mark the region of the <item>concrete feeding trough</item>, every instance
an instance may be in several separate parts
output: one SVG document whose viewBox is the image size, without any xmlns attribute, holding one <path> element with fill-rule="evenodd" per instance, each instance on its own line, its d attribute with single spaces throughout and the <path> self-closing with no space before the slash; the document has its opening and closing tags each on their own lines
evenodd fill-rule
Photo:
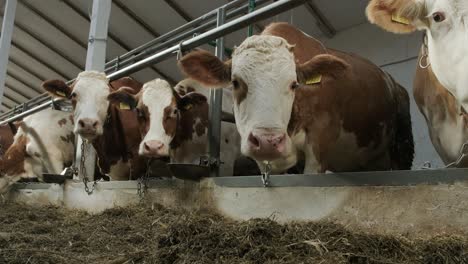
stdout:
<svg viewBox="0 0 468 264">
<path fill-rule="evenodd" d="M 260 176 L 204 178 L 198 182 L 173 179 L 149 180 L 148 189 L 143 200 L 146 203 L 157 203 L 169 207 L 182 207 L 190 210 L 207 209 L 237 220 L 271 217 L 280 222 L 330 220 L 352 228 L 387 234 L 432 235 L 443 232 L 454 233 L 468 233 L 468 169 L 454 169 L 452 170 L 431 170 L 388 172 L 373 172 L 307 175 L 274 175 L 270 177 L 270 187 L 264 187 Z M 22 202 L 33 205 L 47 205 L 51 204 L 68 208 L 85 210 L 91 213 L 98 213 L 112 207 L 139 206 L 140 198 L 137 193 L 137 181 L 115 182 L 99 182 L 96 189 L 92 195 L 86 194 L 82 183 L 67 180 L 64 185 L 39 183 L 33 184 L 16 184 L 6 198 L 10 200 Z"/>
</svg>

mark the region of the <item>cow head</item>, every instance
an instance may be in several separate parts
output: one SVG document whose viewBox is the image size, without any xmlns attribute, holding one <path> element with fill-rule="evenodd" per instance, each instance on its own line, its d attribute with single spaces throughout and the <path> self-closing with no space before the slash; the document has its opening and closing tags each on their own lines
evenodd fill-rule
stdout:
<svg viewBox="0 0 468 264">
<path fill-rule="evenodd" d="M 468 105 L 468 74 L 466 74 L 466 68 L 468 68 L 468 45 L 466 45 L 468 38 L 468 2 L 465 0 L 371 0 L 367 8 L 367 14 L 369 21 L 391 32 L 398 33 L 408 33 L 417 30 L 422 30 L 426 32 L 427 38 L 429 60 L 431 64 L 432 68 L 438 79 L 447 89 L 451 91 L 460 102 L 466 106 Z"/>
<path fill-rule="evenodd" d="M 207 113 L 208 106 L 206 97 L 197 93 L 190 92 L 181 97 L 170 85 L 166 80 L 157 79 L 144 84 L 142 90 L 135 96 L 130 94 L 127 88 L 123 87 L 117 91 L 110 94 L 108 98 L 111 103 L 125 103 L 131 106 L 136 106 L 138 112 L 140 127 L 140 131 L 143 139 L 139 147 L 139 155 L 150 157 L 167 157 L 172 146 L 174 146 L 176 134 L 180 128 L 185 134 L 197 124 L 189 124 L 183 120 L 189 116 L 193 116 L 198 115 L 200 111 Z M 183 127 L 184 122 L 190 127 Z"/>
<path fill-rule="evenodd" d="M 234 111 L 237 127 L 242 139 L 241 146 L 242 153 L 259 161 L 279 159 L 288 156 L 293 149 L 290 138 L 287 133 L 288 124 L 290 120 L 296 90 L 300 87 L 300 83 L 318 74 L 325 74 L 329 71 L 334 72 L 342 71 L 346 66 L 345 62 L 331 55 L 320 55 L 303 64 L 296 64 L 292 46 L 284 39 L 279 37 L 259 35 L 247 38 L 233 53 L 232 61 L 224 62 L 206 51 L 195 51 L 182 58 L 179 62 L 181 69 L 190 77 L 208 86 L 221 87 L 232 83 L 233 91 Z"/>
<path fill-rule="evenodd" d="M 95 138 L 103 133 L 103 126 L 106 120 L 109 103 L 106 97 L 110 94 L 109 81 L 104 73 L 90 71 L 86 71 L 79 74 L 74 83 L 70 86 L 60 80 L 51 80 L 45 81 L 41 86 L 54 97 L 69 98 L 72 102 L 74 110 L 74 119 L 75 123 L 74 132 L 86 139 L 91 140 Z"/>
</svg>

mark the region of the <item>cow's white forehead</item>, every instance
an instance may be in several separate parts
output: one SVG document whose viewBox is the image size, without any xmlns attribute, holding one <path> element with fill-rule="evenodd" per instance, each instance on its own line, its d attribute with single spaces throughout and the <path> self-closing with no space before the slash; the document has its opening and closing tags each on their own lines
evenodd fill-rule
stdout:
<svg viewBox="0 0 468 264">
<path fill-rule="evenodd" d="M 256 35 L 250 37 L 243 41 L 241 45 L 234 50 L 233 56 L 238 56 L 245 52 L 249 50 L 254 50 L 258 52 L 267 54 L 274 52 L 279 48 L 288 48 L 288 49 L 292 46 L 288 44 L 286 40 L 280 37 L 275 36 L 261 35 Z"/>
<path fill-rule="evenodd" d="M 173 93 L 172 88 L 168 82 L 164 80 L 160 79 L 156 79 L 151 81 L 144 84 L 142 90 L 142 95 L 141 99 L 143 104 L 148 107 L 149 112 L 153 114 L 160 112 L 163 114 L 161 110 L 171 104 L 173 97 Z"/>
<path fill-rule="evenodd" d="M 75 82 L 74 89 L 75 91 L 82 90 L 90 90 L 91 93 L 98 93 L 100 92 L 95 90 L 99 89 L 102 89 L 108 92 L 108 88 L 109 80 L 105 74 L 100 72 L 94 71 L 85 71 L 80 73 L 79 74 Z"/>
</svg>

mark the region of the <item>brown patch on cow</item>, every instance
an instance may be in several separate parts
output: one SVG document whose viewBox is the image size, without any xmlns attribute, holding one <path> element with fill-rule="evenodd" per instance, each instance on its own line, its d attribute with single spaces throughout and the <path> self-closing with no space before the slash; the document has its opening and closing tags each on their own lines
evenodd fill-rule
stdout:
<svg viewBox="0 0 468 264">
<path fill-rule="evenodd" d="M 184 56 L 178 63 L 179 67 L 186 75 L 195 80 L 203 84 L 210 86 L 219 86 L 225 84 L 231 80 L 231 61 L 222 62 L 222 61 L 208 51 L 200 50 L 196 50 Z"/>
<path fill-rule="evenodd" d="M 58 121 L 58 125 L 61 127 L 67 123 L 67 122 L 66 118 L 64 118 Z"/>
<path fill-rule="evenodd" d="M 17 139 L 10 147 L 6 152 L 3 158 L 0 163 L 0 173 L 8 175 L 18 175 L 25 172 L 24 166 L 25 158 L 27 157 L 26 148 L 28 141 L 27 137 L 24 135 L 20 135 Z"/>
<path fill-rule="evenodd" d="M 248 87 L 247 85 L 242 78 L 238 77 L 234 77 L 233 84 L 233 97 L 235 98 L 235 102 L 236 102 L 238 106 L 246 97 L 248 92 Z"/>
<path fill-rule="evenodd" d="M 456 123 L 460 112 L 460 106 L 453 95 L 439 82 L 434 73 L 431 66 L 426 69 L 417 66 L 417 69 L 414 81 L 414 94 L 415 100 L 422 114 L 429 120 L 441 119 L 444 120 L 448 119 L 455 123 Z M 430 111 L 425 111 L 425 109 L 430 109 Z"/>
<path fill-rule="evenodd" d="M 16 132 L 16 127 L 13 125 L 7 124 L 5 124 L 0 126 L 0 156 L 4 154 L 9 147 L 13 144 L 14 136 Z M 13 127 L 15 128 L 13 131 Z"/>
<path fill-rule="evenodd" d="M 70 121 L 73 126 L 74 124 L 74 120 L 73 115 L 69 115 L 68 118 Z"/>
<path fill-rule="evenodd" d="M 164 108 L 163 121 L 163 127 L 165 131 L 166 135 L 171 136 L 169 137 L 174 137 L 176 133 L 178 119 L 177 121 L 177 115 L 174 115 L 174 111 L 178 108 L 174 97 L 170 105 Z"/>
<path fill-rule="evenodd" d="M 72 132 L 67 135 L 65 136 L 60 136 L 60 139 L 65 142 L 68 143 L 74 143 L 75 139 L 75 134 Z"/>
<path fill-rule="evenodd" d="M 303 85 L 295 91 L 296 94 L 288 130 L 289 135 L 293 135 L 303 130 L 306 134 L 306 144 L 310 144 L 323 172 L 327 170 L 338 171 L 330 161 L 330 157 L 335 154 L 332 151 L 338 138 L 343 131 L 355 135 L 358 147 L 363 148 L 376 149 L 387 142 L 394 140 L 392 136 L 395 127 L 396 104 L 392 96 L 391 87 L 387 84 L 384 73 L 377 67 L 366 59 L 347 53 L 331 49 L 324 49 L 321 43 L 312 38 L 305 36 L 302 32 L 286 23 L 273 23 L 267 27 L 262 34 L 282 37 L 295 47 L 293 51 L 298 64 L 304 63 L 320 54 L 330 54 L 344 61 L 348 64 L 342 75 L 333 77 L 328 75 L 323 75 L 321 83 L 313 85 Z M 357 164 L 353 170 L 368 170 L 371 166 L 374 170 L 376 165 L 372 164 L 372 157 L 369 157 L 368 164 Z M 387 155 L 392 147 L 388 143 L 385 147 L 379 155 Z M 390 169 L 392 164 L 384 164 L 380 169 Z"/>
<path fill-rule="evenodd" d="M 208 126 L 209 122 L 208 117 L 208 112 L 209 106 L 206 97 L 200 94 L 192 93 L 181 99 L 181 100 L 186 102 L 179 104 L 179 112 L 180 116 L 177 129 L 177 133 L 171 143 L 171 148 L 174 149 L 178 148 L 182 142 L 193 140 L 193 136 L 196 135 L 199 137 L 204 135 Z M 184 104 L 189 104 L 192 106 L 188 109 L 184 109 Z"/>
</svg>

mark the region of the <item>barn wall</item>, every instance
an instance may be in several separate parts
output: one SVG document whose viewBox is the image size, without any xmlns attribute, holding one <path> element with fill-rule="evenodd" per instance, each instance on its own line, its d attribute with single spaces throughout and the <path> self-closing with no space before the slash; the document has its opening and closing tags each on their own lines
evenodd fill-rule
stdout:
<svg viewBox="0 0 468 264">
<path fill-rule="evenodd" d="M 411 98 L 411 110 L 416 150 L 416 156 L 413 164 L 414 168 L 420 168 L 425 161 L 430 161 L 432 165 L 439 167 L 443 164 L 438 155 L 433 147 L 429 137 L 426 123 L 415 103 L 412 90 L 413 77 L 415 73 L 417 64 L 417 58 L 422 39 L 422 35 L 417 33 L 409 35 L 398 35 L 385 32 L 376 26 L 366 23 L 341 32 L 331 39 L 322 39 L 325 45 L 329 47 L 345 51 L 356 53 L 370 60 L 388 72 L 401 84 L 408 90 Z"/>
</svg>

